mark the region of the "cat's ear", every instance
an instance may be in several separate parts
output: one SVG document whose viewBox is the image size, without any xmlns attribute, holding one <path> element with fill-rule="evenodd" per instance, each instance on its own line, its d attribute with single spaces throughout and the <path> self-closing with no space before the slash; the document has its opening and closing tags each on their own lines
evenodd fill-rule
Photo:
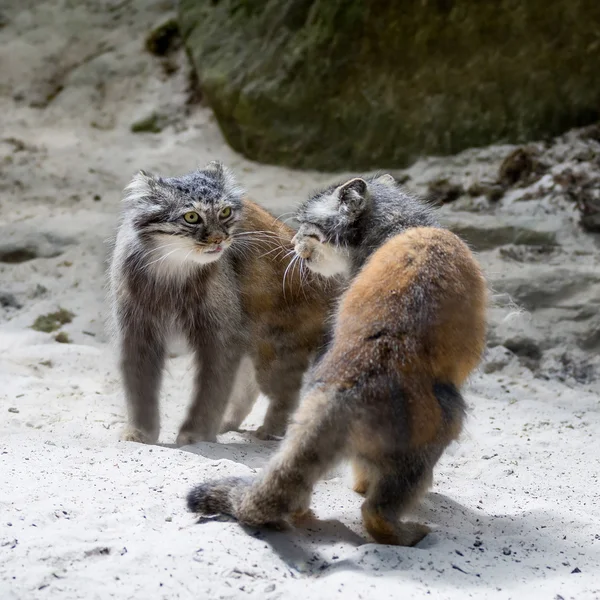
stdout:
<svg viewBox="0 0 600 600">
<path fill-rule="evenodd" d="M 338 193 L 341 209 L 350 214 L 356 214 L 360 212 L 365 208 L 367 201 L 367 182 L 361 178 L 355 178 L 338 187 Z"/>
<path fill-rule="evenodd" d="M 123 202 L 130 204 L 136 204 L 147 201 L 155 195 L 157 187 L 162 182 L 161 178 L 146 171 L 140 170 L 134 176 L 125 189 L 124 192 Z"/>
<path fill-rule="evenodd" d="M 229 194 L 239 196 L 243 195 L 243 190 L 239 185 L 233 172 L 217 159 L 209 162 L 205 167 L 204 170 L 213 172 L 222 183 Z"/>
<path fill-rule="evenodd" d="M 394 186 L 396 185 L 396 181 L 394 177 L 390 174 L 385 174 L 380 176 L 375 180 L 379 183 L 390 186 Z"/>
<path fill-rule="evenodd" d="M 224 164 L 217 160 L 209 161 L 205 166 L 203 170 L 208 171 L 212 171 L 220 178 L 224 178 L 225 169 Z"/>
</svg>

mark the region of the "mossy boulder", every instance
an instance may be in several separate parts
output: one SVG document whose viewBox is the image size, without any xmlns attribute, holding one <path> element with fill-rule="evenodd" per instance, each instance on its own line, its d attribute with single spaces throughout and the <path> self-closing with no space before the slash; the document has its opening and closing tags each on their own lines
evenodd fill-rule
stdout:
<svg viewBox="0 0 600 600">
<path fill-rule="evenodd" d="M 591 0 L 499 0 L 490 3 L 467 0 L 192 0 L 179 0 L 180 29 L 197 72 L 201 87 L 228 142 L 234 149 L 257 161 L 324 170 L 403 167 L 422 154 L 451 154 L 466 148 L 502 141 L 517 143 L 553 135 L 572 127 L 593 122 L 600 116 L 600 1 Z"/>
</svg>

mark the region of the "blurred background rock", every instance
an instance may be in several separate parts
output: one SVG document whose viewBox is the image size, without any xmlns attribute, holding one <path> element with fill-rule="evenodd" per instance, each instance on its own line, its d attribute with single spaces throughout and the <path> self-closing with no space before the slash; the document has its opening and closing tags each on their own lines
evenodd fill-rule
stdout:
<svg viewBox="0 0 600 600">
<path fill-rule="evenodd" d="M 600 84 L 596 71 L 600 60 L 600 4 L 594 0 L 504 0 L 490 3 L 465 0 L 228 0 L 180 0 L 179 9 L 181 31 L 207 99 L 229 144 L 252 159 L 297 167 L 329 170 L 402 167 L 426 154 L 448 154 L 501 141 L 517 143 L 556 135 L 571 127 L 588 124 L 598 119 Z"/>
</svg>

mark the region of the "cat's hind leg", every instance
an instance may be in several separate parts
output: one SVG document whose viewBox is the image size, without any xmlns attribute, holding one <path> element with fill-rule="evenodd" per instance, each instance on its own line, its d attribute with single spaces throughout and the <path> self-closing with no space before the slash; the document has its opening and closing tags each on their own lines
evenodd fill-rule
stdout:
<svg viewBox="0 0 600 600">
<path fill-rule="evenodd" d="M 223 494 L 223 481 L 206 482 L 190 492 L 192 510 L 208 506 L 228 506 L 231 515 L 242 522 L 253 526 L 276 524 L 296 518 L 307 513 L 314 485 L 344 455 L 348 441 L 348 416 L 333 403 L 332 392 L 314 388 L 305 398 L 294 416 L 282 443 L 261 474 L 250 486 L 241 482 L 234 489 L 228 488 L 226 502 L 218 500 Z"/>
<path fill-rule="evenodd" d="M 377 543 L 404 546 L 413 546 L 425 537 L 430 531 L 426 525 L 413 522 L 401 521 L 400 518 L 417 502 L 431 482 L 431 467 L 426 454 L 415 451 L 407 453 L 400 457 L 396 456 L 386 457 L 373 463 L 371 472 L 375 475 L 370 483 L 365 501 L 361 509 L 365 528 Z"/>
<path fill-rule="evenodd" d="M 267 439 L 284 436 L 288 425 L 289 418 L 298 405 L 301 388 L 304 374 L 308 366 L 308 358 L 304 356 L 294 356 L 292 352 L 283 356 L 275 357 L 271 360 L 259 360 L 257 366 L 257 378 L 260 389 L 269 399 L 269 405 L 262 426 L 257 430 L 256 435 L 259 439 Z"/>
<path fill-rule="evenodd" d="M 241 361 L 236 377 L 233 389 L 219 433 L 238 430 L 242 423 L 251 411 L 260 393 L 256 379 L 254 366 L 250 357 L 246 356 Z"/>
<path fill-rule="evenodd" d="M 353 490 L 359 494 L 364 495 L 367 493 L 369 487 L 369 483 L 372 478 L 368 462 L 358 457 L 353 457 L 352 462 L 352 468 L 354 480 Z"/>
</svg>

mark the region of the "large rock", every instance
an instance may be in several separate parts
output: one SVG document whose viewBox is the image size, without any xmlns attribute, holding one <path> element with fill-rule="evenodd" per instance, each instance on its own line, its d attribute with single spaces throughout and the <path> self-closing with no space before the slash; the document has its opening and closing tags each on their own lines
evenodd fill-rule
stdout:
<svg viewBox="0 0 600 600">
<path fill-rule="evenodd" d="M 556 235 L 563 222 L 557 217 L 546 217 L 542 220 L 534 217 L 508 217 L 504 215 L 480 215 L 463 212 L 443 216 L 443 224 L 469 244 L 476 251 L 488 250 L 508 244 L 533 246 L 550 247 L 557 244 Z"/>
<path fill-rule="evenodd" d="M 211 104 L 224 135 L 233 148 L 257 161 L 324 170 L 403 167 L 419 154 L 447 154 L 501 140 L 519 142 L 543 137 L 598 118 L 600 110 L 600 78 L 596 75 L 600 60 L 600 3 L 596 0 L 499 0 L 493 3 L 468 0 L 269 0 L 179 0 L 180 26 L 207 101 Z"/>
</svg>

